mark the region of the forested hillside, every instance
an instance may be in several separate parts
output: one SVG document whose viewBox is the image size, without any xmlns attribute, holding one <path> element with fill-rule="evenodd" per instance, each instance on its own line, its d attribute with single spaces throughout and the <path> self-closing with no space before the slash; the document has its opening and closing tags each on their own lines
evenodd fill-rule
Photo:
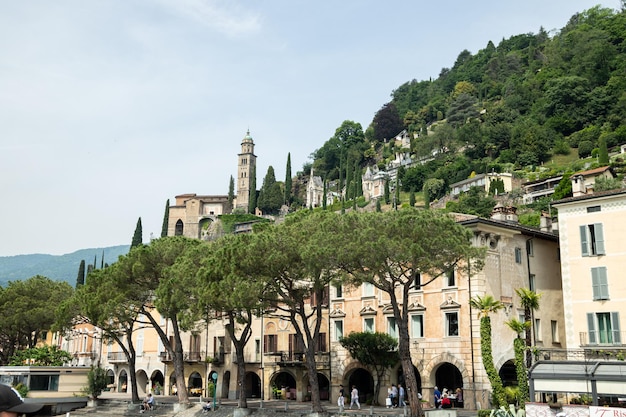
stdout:
<svg viewBox="0 0 626 417">
<path fill-rule="evenodd" d="M 402 190 L 422 191 L 426 183 L 431 198 L 438 198 L 447 192 L 450 184 L 468 178 L 472 172 L 510 172 L 521 178 L 535 179 L 582 168 L 598 162 L 597 158 L 581 160 L 626 142 L 626 11 L 598 7 L 573 15 L 560 31 L 551 34 L 542 29 L 537 33 L 520 34 L 496 43 L 490 42 L 475 55 L 464 49 L 450 68 L 443 68 L 436 80 L 409 81 L 393 91 L 391 101 L 383 105 L 365 131 L 358 122 L 346 121 L 324 145 L 313 153 L 315 174 L 329 180 L 339 179 L 343 183 L 354 169 L 376 164 L 383 167 L 400 149 L 388 141 L 405 128 L 411 136 L 411 155 L 425 163 L 400 172 Z M 619 158 L 614 163 L 619 166 L 621 162 Z"/>
</svg>

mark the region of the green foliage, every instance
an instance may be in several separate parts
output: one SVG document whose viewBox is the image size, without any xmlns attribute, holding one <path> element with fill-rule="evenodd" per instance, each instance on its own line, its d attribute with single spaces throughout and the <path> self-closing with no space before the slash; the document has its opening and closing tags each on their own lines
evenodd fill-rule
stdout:
<svg viewBox="0 0 626 417">
<path fill-rule="evenodd" d="M 33 366 L 62 366 L 70 362 L 72 358 L 72 356 L 69 352 L 62 350 L 55 346 L 43 345 L 45 346 L 25 349 L 18 351 L 10 358 L 9 365 L 14 366 L 28 365 Z"/>
<path fill-rule="evenodd" d="M 553 196 L 553 200 L 557 200 L 572 196 L 573 194 L 571 179 L 572 172 L 570 171 L 563 173 L 563 177 L 559 183 L 555 188 Z"/>
<path fill-rule="evenodd" d="M 477 215 L 485 218 L 489 218 L 496 204 L 496 200 L 491 196 L 486 194 L 482 188 L 478 187 L 471 187 L 467 192 L 461 193 L 457 201 L 449 201 L 446 205 L 446 211 L 451 212 L 457 212 Z"/>
<path fill-rule="evenodd" d="M 276 181 L 273 167 L 269 166 L 260 191 L 257 203 L 257 207 L 265 214 L 277 214 L 283 204 L 284 198 L 280 185 Z"/>
<path fill-rule="evenodd" d="M 161 237 L 166 237 L 168 232 L 169 216 L 169 211 L 170 203 L 169 199 L 167 199 L 165 204 L 164 215 L 162 225 Z M 230 200 L 230 203 L 232 207 L 232 200 Z M 231 175 L 231 177 L 231 183 L 233 180 Z"/>
<path fill-rule="evenodd" d="M 479 409 L 481 410 L 477 410 L 477 417 L 490 417 L 492 410 L 488 409 Z"/>
<path fill-rule="evenodd" d="M 85 391 L 91 398 L 96 399 L 100 396 L 103 390 L 107 387 L 107 383 L 106 372 L 102 367 L 96 367 L 92 366 L 88 374 L 88 384 Z"/>
<path fill-rule="evenodd" d="M 520 224 L 525 226 L 538 228 L 540 226 L 540 222 L 541 214 L 536 212 L 531 212 L 529 213 L 519 214 L 518 220 Z"/>
<path fill-rule="evenodd" d="M 76 284 L 76 288 L 82 285 L 84 285 L 85 279 L 85 272 L 86 274 L 85 267 L 85 261 L 81 260 L 79 267 Z"/>
<path fill-rule="evenodd" d="M 234 180 L 233 176 L 231 175 L 229 180 L 228 197 L 228 203 L 231 208 L 233 207 L 235 189 Z M 164 237 L 167 235 L 163 235 L 160 237 Z M 168 201 L 168 207 L 169 205 L 169 199 Z"/>
<path fill-rule="evenodd" d="M 235 224 L 250 222 L 262 222 L 266 223 L 271 220 L 264 218 L 256 216 L 252 214 L 245 214 L 241 213 L 239 214 L 225 214 L 218 216 L 222 224 L 222 228 L 225 234 L 233 233 L 235 228 Z"/>
<path fill-rule="evenodd" d="M 594 187 L 594 191 L 598 192 L 603 191 L 614 190 L 622 188 L 622 180 L 618 178 L 612 178 L 598 177 L 595 181 Z"/>
<path fill-rule="evenodd" d="M 286 168 L 285 180 L 284 185 L 284 204 L 290 205 L 292 201 L 292 190 L 291 157 L 289 152 L 288 154 Z M 326 195 L 326 193 L 323 194 Z"/>
<path fill-rule="evenodd" d="M 133 236 L 131 244 L 131 249 L 135 247 L 139 246 L 143 244 L 142 232 L 142 228 L 141 217 L 139 217 L 136 226 Z"/>
<path fill-rule="evenodd" d="M 522 409 L 516 409 L 515 404 L 509 404 L 508 408 L 504 405 L 498 407 L 490 412 L 490 417 L 525 417 L 525 411 Z"/>
<path fill-rule="evenodd" d="M 354 358 L 366 366 L 379 367 L 386 369 L 390 368 L 398 362 L 399 358 L 397 350 L 397 340 L 386 333 L 374 332 L 351 332 L 348 336 L 340 338 L 339 342 L 350 354 Z"/>
<path fill-rule="evenodd" d="M 591 156 L 594 146 L 593 142 L 586 140 L 584 140 L 579 143 L 578 148 L 578 154 L 580 158 L 585 158 Z"/>
<path fill-rule="evenodd" d="M 251 169 L 250 180 L 249 198 L 248 213 L 254 214 L 258 205 L 257 199 L 256 178 L 256 165 L 253 165 Z"/>
<path fill-rule="evenodd" d="M 29 388 L 27 386 L 20 382 L 15 386 L 14 387 L 17 392 L 18 390 L 18 392 L 22 398 L 27 398 L 29 392 Z"/>
</svg>

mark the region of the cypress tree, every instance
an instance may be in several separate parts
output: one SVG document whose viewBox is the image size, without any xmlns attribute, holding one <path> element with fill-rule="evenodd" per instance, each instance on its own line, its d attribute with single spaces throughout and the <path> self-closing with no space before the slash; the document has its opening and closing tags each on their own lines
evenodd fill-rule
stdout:
<svg viewBox="0 0 626 417">
<path fill-rule="evenodd" d="M 376 198 L 376 212 L 382 212 L 381 205 L 379 197 L 377 200 Z"/>
<path fill-rule="evenodd" d="M 599 148 L 598 160 L 599 164 L 604 165 L 610 164 L 609 163 L 609 155 L 607 146 L 606 139 L 603 135 L 601 135 L 598 142 Z"/>
<path fill-rule="evenodd" d="M 389 204 L 390 202 L 390 196 L 389 179 L 387 178 L 385 179 L 384 190 L 384 196 L 385 204 Z"/>
<path fill-rule="evenodd" d="M 284 202 L 286 205 L 290 205 L 292 199 L 291 192 L 292 187 L 291 166 L 291 160 L 290 153 L 288 153 L 284 186 Z"/>
<path fill-rule="evenodd" d="M 400 177 L 396 176 L 396 180 L 394 193 L 394 199 L 395 209 L 397 210 L 399 205 L 401 204 L 400 197 L 399 178 Z"/>
<path fill-rule="evenodd" d="M 353 189 L 352 166 L 350 162 L 349 157 L 346 157 L 345 168 L 346 173 L 345 175 L 345 179 L 346 189 L 345 198 L 346 200 L 350 200 L 353 196 Z"/>
<path fill-rule="evenodd" d="M 411 188 L 409 196 L 409 203 L 410 207 L 414 207 L 416 202 L 415 189 L 413 188 Z"/>
<path fill-rule="evenodd" d="M 101 269 L 104 269 L 104 249 L 102 253 L 101 264 Z"/>
<path fill-rule="evenodd" d="M 248 212 L 254 214 L 257 206 L 257 202 L 256 179 L 256 165 L 254 165 L 251 170 L 250 184 L 249 197 L 249 203 Z"/>
<path fill-rule="evenodd" d="M 85 281 L 85 260 L 81 260 L 79 267 L 76 285 L 76 289 L 80 286 L 84 285 Z"/>
<path fill-rule="evenodd" d="M 169 209 L 170 205 L 169 203 L 169 199 L 167 199 L 164 212 L 164 216 L 162 226 L 161 237 L 167 237 L 169 218 Z"/>
<path fill-rule="evenodd" d="M 232 175 L 231 174 L 229 184 L 228 199 L 228 203 L 231 208 L 232 208 L 234 199 L 234 179 Z"/>
<path fill-rule="evenodd" d="M 322 205 L 322 209 L 325 210 L 327 209 L 327 196 L 326 198 L 327 192 L 327 183 L 326 179 L 324 179 L 323 186 L 323 194 Z"/>
<path fill-rule="evenodd" d="M 141 217 L 139 217 L 137 223 L 135 231 L 132 240 L 131 245 L 131 249 L 137 246 L 143 245 L 142 244 L 143 240 L 142 239 L 142 228 Z M 94 265 L 95 267 L 95 263 L 94 261 Z"/>
</svg>

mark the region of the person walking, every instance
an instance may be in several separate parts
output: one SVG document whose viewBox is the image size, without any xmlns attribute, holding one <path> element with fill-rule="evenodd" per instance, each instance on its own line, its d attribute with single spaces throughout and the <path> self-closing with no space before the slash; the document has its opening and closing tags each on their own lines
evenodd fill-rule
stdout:
<svg viewBox="0 0 626 417">
<path fill-rule="evenodd" d="M 435 408 L 441 408 L 441 401 L 442 395 L 437 386 L 435 386 L 434 389 L 434 396 Z"/>
<path fill-rule="evenodd" d="M 400 407 L 404 407 L 407 405 L 406 404 L 404 400 L 405 396 L 406 395 L 404 386 L 402 384 L 398 384 L 398 397 L 399 395 L 398 406 Z"/>
<path fill-rule="evenodd" d="M 351 400 L 350 409 L 352 409 L 353 404 L 357 404 L 359 410 L 361 407 L 359 401 L 359 394 L 357 389 L 355 385 L 353 385 L 351 393 Z"/>
<path fill-rule="evenodd" d="M 342 410 L 345 406 L 345 393 L 343 385 L 340 385 L 338 401 L 338 405 Z"/>
</svg>

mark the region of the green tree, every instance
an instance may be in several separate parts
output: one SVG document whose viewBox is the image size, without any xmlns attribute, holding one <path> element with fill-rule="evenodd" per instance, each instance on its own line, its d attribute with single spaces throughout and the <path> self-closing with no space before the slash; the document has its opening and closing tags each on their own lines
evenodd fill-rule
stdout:
<svg viewBox="0 0 626 417">
<path fill-rule="evenodd" d="M 133 236 L 131 244 L 131 249 L 135 247 L 139 246 L 143 244 L 142 231 L 142 226 L 141 217 L 139 217 L 136 226 Z M 95 268 L 95 260 L 94 262 L 94 270 Z"/>
<path fill-rule="evenodd" d="M 522 322 L 516 319 L 512 319 L 504 323 L 516 333 L 516 337 L 514 340 L 514 348 L 516 372 L 519 391 L 518 406 L 525 409 L 525 403 L 529 401 L 529 394 L 528 371 L 526 367 L 524 355 L 526 350 L 525 342 L 521 335 L 522 333 L 529 332 L 530 328 L 530 322 Z"/>
<path fill-rule="evenodd" d="M 381 384 L 385 371 L 393 366 L 399 361 L 399 357 L 397 349 L 397 340 L 385 333 L 375 332 L 352 332 L 348 336 L 340 338 L 339 342 L 350 354 L 354 359 L 358 361 L 364 366 L 375 370 L 376 376 L 376 383 L 374 389 L 373 404 L 377 405 L 380 392 Z"/>
<path fill-rule="evenodd" d="M 288 154 L 286 168 L 285 180 L 284 185 L 284 204 L 290 205 L 292 201 L 292 184 L 291 161 L 291 157 L 289 152 Z"/>
<path fill-rule="evenodd" d="M 251 171 L 250 183 L 249 198 L 249 202 L 248 213 L 254 214 L 256 213 L 257 203 L 256 177 L 256 165 L 253 165 Z"/>
<path fill-rule="evenodd" d="M 233 204 L 235 195 L 235 188 L 234 179 L 232 175 L 231 175 L 229 180 L 228 203 L 229 207 L 233 208 Z M 163 234 L 161 237 L 165 237 Z"/>
<path fill-rule="evenodd" d="M 376 112 L 372 122 L 374 129 L 374 138 L 375 142 L 382 143 L 386 140 L 393 138 L 404 129 L 403 122 L 394 103 L 390 102 L 382 106 L 382 108 Z"/>
<path fill-rule="evenodd" d="M 429 204 L 437 199 L 441 197 L 445 194 L 445 181 L 441 179 L 437 178 L 432 178 L 425 181 L 423 187 L 423 192 L 425 201 L 425 205 L 428 209 Z"/>
<path fill-rule="evenodd" d="M 9 362 L 9 366 L 20 366 L 24 365 L 35 366 L 63 366 L 69 363 L 72 359 L 72 355 L 68 352 L 60 349 L 56 346 L 51 346 L 45 345 L 40 347 L 34 347 L 18 351 L 12 356 Z"/>
<path fill-rule="evenodd" d="M 255 246 L 253 241 L 259 237 L 255 234 L 228 235 L 210 245 L 199 246 L 197 251 L 193 253 L 195 260 L 189 263 L 189 273 L 193 274 L 198 262 L 201 266 L 197 273 L 199 278 L 199 284 L 196 288 L 196 297 L 199 301 L 198 306 L 202 311 L 211 312 L 219 312 L 226 321 L 225 328 L 234 346 L 237 366 L 238 408 L 247 408 L 245 376 L 247 368 L 244 353 L 244 349 L 252 335 L 252 325 L 256 317 L 255 313 L 263 310 L 267 307 L 263 302 L 264 282 L 256 267 L 256 259 L 263 254 L 254 253 Z"/>
<path fill-rule="evenodd" d="M 609 155 L 607 146 L 606 137 L 602 135 L 601 135 L 598 141 L 599 152 L 598 159 L 598 163 L 602 165 L 608 165 L 609 163 Z"/>
<path fill-rule="evenodd" d="M 385 204 L 390 204 L 391 200 L 390 194 L 389 177 L 385 178 L 384 189 L 384 198 Z"/>
<path fill-rule="evenodd" d="M 571 179 L 572 171 L 566 171 L 563 176 L 559 183 L 555 188 L 553 196 L 553 200 L 559 200 L 567 197 L 571 197 L 573 193 Z"/>
<path fill-rule="evenodd" d="M 76 284 L 77 289 L 80 286 L 84 285 L 85 281 L 85 272 L 86 274 L 85 267 L 85 260 L 81 260 L 79 267 Z"/>
<path fill-rule="evenodd" d="M 95 400 L 100 396 L 102 392 L 107 386 L 107 381 L 106 372 L 104 368 L 91 366 L 90 370 L 88 374 L 88 384 L 86 388 L 86 391 L 91 398 Z"/>
<path fill-rule="evenodd" d="M 503 305 L 500 301 L 496 300 L 490 295 L 481 296 L 477 295 L 470 299 L 470 304 L 473 308 L 478 310 L 478 316 L 480 320 L 481 350 L 482 361 L 493 391 L 492 405 L 495 410 L 502 406 L 506 406 L 506 398 L 501 379 L 493 362 L 491 326 L 491 320 L 489 315 L 502 309 Z"/>
<path fill-rule="evenodd" d="M 415 189 L 413 188 L 411 188 L 409 196 L 409 205 L 410 207 L 414 207 L 416 203 Z"/>
<path fill-rule="evenodd" d="M 520 298 L 521 304 L 524 309 L 524 321 L 533 324 L 532 313 L 539 308 L 539 302 L 542 295 L 526 288 L 516 288 L 516 293 Z M 526 367 L 530 369 L 532 362 L 532 356 L 531 352 L 532 342 L 532 332 L 527 331 L 525 337 L 525 341 L 527 349 L 526 354 Z"/>
<path fill-rule="evenodd" d="M 168 233 L 169 218 L 169 214 L 170 202 L 167 198 L 164 211 L 164 215 L 162 224 L 161 237 L 166 237 Z M 232 175 L 231 177 L 231 182 L 232 180 Z M 232 205 L 232 201 L 231 199 L 231 203 Z"/>
<path fill-rule="evenodd" d="M 431 277 L 421 284 L 425 286 L 442 276 L 453 267 L 461 273 L 466 267 L 465 261 L 472 259 L 473 267 L 481 267 L 485 251 L 471 246 L 471 231 L 456 223 L 450 216 L 433 210 L 404 209 L 400 211 L 352 213 L 347 214 L 340 219 L 341 229 L 332 234 L 335 246 L 333 252 L 348 275 L 344 279 L 348 280 L 348 285 L 359 285 L 366 282 L 371 284 L 389 297 L 394 317 L 398 327 L 398 350 L 406 382 L 412 416 L 422 415 L 420 403 L 417 398 L 418 388 L 411 358 L 408 314 L 409 294 L 414 286 L 416 275 Z"/>
<path fill-rule="evenodd" d="M 270 214 L 276 214 L 278 213 L 283 202 L 284 197 L 279 184 L 276 181 L 273 167 L 269 166 L 260 191 L 257 206 L 263 213 Z"/>
<path fill-rule="evenodd" d="M 622 181 L 618 178 L 611 178 L 599 177 L 595 179 L 594 190 L 595 192 L 613 190 L 622 188 Z"/>
<path fill-rule="evenodd" d="M 0 364 L 6 364 L 8 360 L 16 351 L 37 346 L 41 333 L 50 330 L 55 322 L 55 311 L 62 302 L 71 296 L 74 290 L 68 283 L 54 281 L 46 277 L 38 275 L 24 280 L 9 282 L 6 287 L 0 287 Z"/>
</svg>

